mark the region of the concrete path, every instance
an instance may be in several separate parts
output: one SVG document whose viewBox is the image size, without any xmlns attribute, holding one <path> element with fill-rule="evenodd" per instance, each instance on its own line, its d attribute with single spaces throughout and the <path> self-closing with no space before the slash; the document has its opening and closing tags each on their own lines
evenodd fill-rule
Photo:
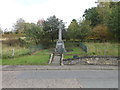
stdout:
<svg viewBox="0 0 120 90">
<path fill-rule="evenodd" d="M 3 88 L 118 88 L 118 70 L 26 70 L 28 71 L 25 70 L 21 71 L 2 71 L 2 84 Z"/>
<path fill-rule="evenodd" d="M 114 66 L 104 65 L 67 65 L 59 66 L 61 65 L 56 66 L 52 65 L 53 66 L 49 65 L 44 66 L 42 65 L 3 65 L 2 68 L 3 71 L 14 71 L 29 70 L 118 70 L 118 66 Z"/>
<path fill-rule="evenodd" d="M 53 60 L 51 64 L 52 65 L 54 65 L 59 66 L 60 64 L 60 59 L 61 57 L 57 55 L 56 54 L 53 58 Z"/>
</svg>

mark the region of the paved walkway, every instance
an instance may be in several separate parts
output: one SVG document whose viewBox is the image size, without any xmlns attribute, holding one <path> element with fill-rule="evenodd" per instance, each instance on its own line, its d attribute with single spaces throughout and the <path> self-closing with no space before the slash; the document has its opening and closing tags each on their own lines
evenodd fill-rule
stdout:
<svg viewBox="0 0 120 90">
<path fill-rule="evenodd" d="M 49 65 L 44 66 L 40 65 L 3 65 L 2 68 L 2 70 L 6 71 L 10 71 L 25 70 L 118 70 L 118 66 L 114 66 L 104 65 L 67 65 L 59 66 L 55 66 L 51 65 L 53 66 Z"/>
<path fill-rule="evenodd" d="M 53 60 L 51 64 L 51 65 L 55 65 L 59 66 L 60 64 L 60 56 L 56 55 L 57 56 L 54 56 Z"/>
</svg>

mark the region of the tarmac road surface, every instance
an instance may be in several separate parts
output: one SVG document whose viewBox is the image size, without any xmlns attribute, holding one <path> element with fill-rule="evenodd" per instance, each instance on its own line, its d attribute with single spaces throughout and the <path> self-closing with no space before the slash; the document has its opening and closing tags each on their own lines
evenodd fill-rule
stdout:
<svg viewBox="0 0 120 90">
<path fill-rule="evenodd" d="M 118 88 L 118 70 L 21 70 L 19 71 L 2 71 L 2 88 Z"/>
</svg>

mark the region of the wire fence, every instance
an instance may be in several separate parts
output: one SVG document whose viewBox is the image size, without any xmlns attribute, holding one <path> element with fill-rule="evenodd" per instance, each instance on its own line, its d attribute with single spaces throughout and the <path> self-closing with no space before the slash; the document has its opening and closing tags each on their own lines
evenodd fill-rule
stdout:
<svg viewBox="0 0 120 90">
<path fill-rule="evenodd" d="M 26 55 L 30 54 L 30 50 L 26 48 L 14 47 L 8 47 L 10 48 L 6 48 L 2 49 L 2 57 L 3 59 L 7 59 L 17 57 Z"/>
<path fill-rule="evenodd" d="M 29 47 L 30 53 L 33 53 L 40 50 L 44 49 L 44 46 L 41 44 L 32 46 Z"/>
<path fill-rule="evenodd" d="M 87 42 L 82 43 L 84 42 L 75 42 L 74 41 L 73 46 L 72 45 L 72 42 L 68 44 L 69 46 L 69 47 L 66 47 L 67 53 L 65 53 L 65 58 L 73 58 L 75 55 L 75 57 L 79 56 L 77 57 L 86 56 L 118 56 L 119 52 L 118 53 L 119 43 L 111 43 L 107 42 L 103 43 L 95 43 L 91 42 L 93 43 L 89 42 L 91 43 Z M 72 47 L 71 47 L 70 46 L 71 44 Z"/>
<path fill-rule="evenodd" d="M 15 47 L 10 47 L 4 46 L 4 48 L 2 50 L 2 59 L 8 59 L 21 56 L 29 55 L 44 48 L 42 45 L 32 45 L 34 46 L 30 46 L 29 48 L 14 46 Z"/>
<path fill-rule="evenodd" d="M 84 43 L 80 42 L 79 45 L 82 49 L 84 51 L 87 53 L 88 49 L 88 48 Z"/>
</svg>

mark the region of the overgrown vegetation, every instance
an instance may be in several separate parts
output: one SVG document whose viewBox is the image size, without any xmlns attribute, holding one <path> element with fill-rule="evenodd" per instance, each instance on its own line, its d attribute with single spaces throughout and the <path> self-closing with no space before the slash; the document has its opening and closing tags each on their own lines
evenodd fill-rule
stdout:
<svg viewBox="0 0 120 90">
<path fill-rule="evenodd" d="M 86 42 L 84 43 L 88 48 L 88 52 L 87 53 L 82 50 L 81 47 L 77 46 L 79 47 L 70 47 L 68 48 L 66 47 L 68 51 L 69 52 L 65 53 L 64 58 L 73 58 L 73 56 L 77 55 L 78 57 L 83 56 L 95 56 L 93 55 L 100 56 L 118 56 L 118 48 L 120 44 L 116 43 L 95 43 L 89 42 L 91 43 Z"/>
<path fill-rule="evenodd" d="M 21 56 L 30 55 L 30 50 L 29 49 L 24 47 L 16 46 L 12 47 L 14 46 L 8 47 L 10 46 L 3 45 L 2 50 L 2 58 L 4 59 L 15 58 Z"/>
<path fill-rule="evenodd" d="M 51 51 L 50 48 L 55 48 L 55 42 L 56 42 L 58 38 L 58 32 L 60 23 L 62 25 L 62 29 L 63 39 L 65 42 L 65 49 L 70 52 L 65 53 L 65 58 L 73 57 L 73 55 L 83 56 L 86 55 L 106 55 L 117 56 L 118 54 L 118 47 L 119 43 L 117 43 L 120 39 L 120 34 L 119 36 L 120 31 L 120 27 L 118 18 L 120 15 L 120 2 L 99 2 L 97 6 L 98 7 L 93 7 L 85 10 L 84 15 L 83 13 L 83 18 L 79 20 L 73 19 L 68 27 L 69 28 L 65 28 L 65 23 L 54 15 L 49 17 L 45 20 L 41 19 L 42 20 L 38 20 L 37 24 L 27 22 L 21 18 L 17 20 L 13 27 L 14 27 L 12 31 L 7 31 L 6 32 L 7 28 L 4 33 L 2 31 L 0 27 L 0 32 L 2 35 L 4 40 L 2 41 L 3 45 L 2 54 L 3 60 L 3 64 L 9 64 L 13 65 L 18 64 L 46 64 L 48 60 L 49 55 Z M 80 48 L 78 42 L 85 42 L 85 44 L 88 48 L 88 52 L 86 53 Z M 38 52 L 33 55 L 30 55 L 37 50 Z M 42 51 L 38 51 L 42 49 L 44 50 Z"/>
<path fill-rule="evenodd" d="M 60 23 L 62 26 L 63 39 L 68 41 L 72 39 L 74 40 L 77 39 L 80 41 L 91 40 L 91 39 L 96 40 L 101 40 L 101 42 L 108 41 L 119 41 L 119 32 L 120 26 L 118 20 L 120 12 L 120 2 L 99 2 L 97 6 L 98 7 L 95 7 L 89 8 L 84 11 L 83 17 L 79 20 L 73 19 L 68 27 L 69 28 L 65 28 L 65 23 L 63 23 L 63 20 L 61 20 L 54 15 L 49 17 L 45 20 L 41 19 L 42 20 L 38 20 L 37 24 L 33 23 L 26 22 L 21 18 L 17 20 L 15 26 L 14 24 L 14 29 L 12 32 L 8 33 L 9 32 L 3 32 L 6 34 L 10 34 L 6 37 L 8 38 L 12 33 L 12 39 L 16 39 L 17 38 L 13 38 L 16 34 L 19 35 L 19 34 L 23 37 L 27 37 L 24 39 L 28 42 L 31 42 L 37 45 L 39 44 L 43 44 L 47 46 L 49 47 L 49 45 L 58 39 L 58 28 Z M 5 36 L 7 35 L 2 35 Z M 47 45 L 46 44 L 47 42 Z"/>
<path fill-rule="evenodd" d="M 16 57 L 8 58 L 3 58 L 2 63 L 4 65 L 47 65 L 48 63 L 51 51 L 47 49 L 48 50 L 41 50 L 35 53 L 35 52 L 30 55 L 21 55 L 20 57 L 20 54 L 22 54 L 28 51 L 28 49 L 24 49 L 26 50 L 21 50 L 21 52 L 17 52 L 15 53 Z M 6 53 L 5 53 L 6 55 L 8 54 Z M 19 55 L 18 57 L 16 56 Z"/>
</svg>

